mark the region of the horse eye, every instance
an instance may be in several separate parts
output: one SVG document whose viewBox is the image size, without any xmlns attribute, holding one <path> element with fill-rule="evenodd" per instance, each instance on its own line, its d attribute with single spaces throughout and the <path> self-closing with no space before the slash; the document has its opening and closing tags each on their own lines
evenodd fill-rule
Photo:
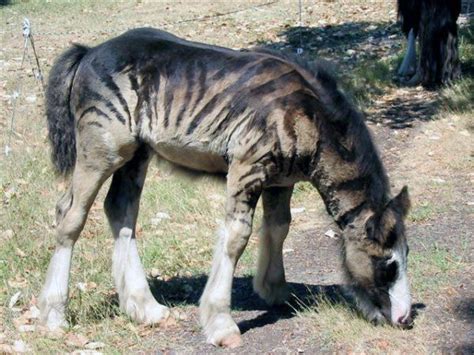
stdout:
<svg viewBox="0 0 474 355">
<path fill-rule="evenodd" d="M 375 271 L 375 281 L 377 286 L 385 287 L 389 284 L 394 282 L 398 275 L 398 262 L 390 259 L 378 264 L 378 266 Z"/>
<path fill-rule="evenodd" d="M 391 229 L 386 239 L 385 244 L 386 247 L 389 248 L 393 247 L 398 237 L 397 233 L 395 229 Z"/>
</svg>

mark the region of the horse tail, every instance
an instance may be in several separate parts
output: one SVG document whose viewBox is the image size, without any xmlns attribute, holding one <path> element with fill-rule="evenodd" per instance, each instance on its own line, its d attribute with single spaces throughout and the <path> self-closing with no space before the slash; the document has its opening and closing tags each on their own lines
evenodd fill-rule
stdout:
<svg viewBox="0 0 474 355">
<path fill-rule="evenodd" d="M 70 106 L 70 100 L 73 81 L 80 62 L 89 50 L 86 46 L 75 44 L 63 53 L 55 62 L 50 72 L 46 93 L 46 110 L 48 130 L 48 135 L 52 149 L 51 159 L 57 172 L 62 175 L 67 175 L 71 173 L 75 165 L 76 155 L 75 118 Z"/>
</svg>

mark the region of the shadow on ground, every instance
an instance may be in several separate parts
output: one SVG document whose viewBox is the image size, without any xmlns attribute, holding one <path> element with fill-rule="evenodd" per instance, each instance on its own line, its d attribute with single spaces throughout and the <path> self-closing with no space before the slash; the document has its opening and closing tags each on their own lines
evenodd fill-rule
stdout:
<svg viewBox="0 0 474 355">
<path fill-rule="evenodd" d="M 389 43 L 395 48 L 400 47 L 400 43 L 401 35 L 396 24 L 387 22 L 348 22 L 337 25 L 329 25 L 318 27 L 289 27 L 278 34 L 279 42 L 271 42 L 259 41 L 253 44 L 259 47 L 264 47 L 292 52 L 296 52 L 297 48 L 302 48 L 306 56 L 313 60 L 317 57 L 326 57 L 337 62 L 344 62 L 350 64 L 361 58 L 372 57 L 379 57 L 384 54 L 381 49 L 375 47 Z"/>
<path fill-rule="evenodd" d="M 394 95 L 387 95 L 399 86 L 397 80 L 396 71 L 404 53 L 402 47 L 404 38 L 397 23 L 391 22 L 348 22 L 337 25 L 330 25 L 318 27 L 288 27 L 277 35 L 278 40 L 273 42 L 265 41 L 255 42 L 254 46 L 279 50 L 289 53 L 295 53 L 299 47 L 303 49 L 303 58 L 312 61 L 323 58 L 334 63 L 334 70 L 340 78 L 341 86 L 363 110 L 370 108 L 366 115 L 368 121 L 395 129 L 411 128 L 416 122 L 430 121 L 434 119 L 442 103 L 442 99 L 438 92 L 431 92 L 424 90 L 407 89 L 406 92 L 398 92 Z M 471 45 L 474 41 L 473 20 L 459 30 L 459 42 L 464 41 Z M 467 55 L 462 64 L 463 77 L 471 77 L 474 70 L 474 60 Z"/>
<path fill-rule="evenodd" d="M 288 283 L 292 295 L 286 305 L 270 307 L 254 293 L 252 286 L 252 278 L 248 276 L 234 278 L 232 294 L 232 311 L 266 311 L 255 318 L 239 323 L 239 327 L 242 333 L 254 328 L 262 327 L 266 325 L 275 323 L 279 320 L 293 318 L 297 313 L 309 307 L 313 308 L 317 308 L 318 300 L 323 299 L 335 304 L 339 304 L 343 303 L 352 308 L 350 301 L 344 294 L 341 285 L 311 285 L 300 283 Z M 172 306 L 195 305 L 197 306 L 208 276 L 202 275 L 193 277 L 177 277 L 164 281 L 154 279 L 149 281 L 152 292 L 155 297 L 159 302 Z"/>
</svg>

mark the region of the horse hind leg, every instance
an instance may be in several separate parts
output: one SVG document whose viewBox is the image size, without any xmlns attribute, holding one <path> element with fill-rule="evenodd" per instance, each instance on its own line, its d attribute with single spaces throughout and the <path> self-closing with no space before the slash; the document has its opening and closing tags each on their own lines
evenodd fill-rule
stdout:
<svg viewBox="0 0 474 355">
<path fill-rule="evenodd" d="M 114 246 L 112 272 L 119 296 L 120 308 L 134 320 L 140 323 L 149 324 L 159 323 L 169 317 L 169 309 L 158 303 L 152 295 L 138 254 L 135 235 L 135 229 L 139 206 L 139 202 L 151 153 L 147 147 L 143 146 L 136 151 L 134 158 L 114 173 L 111 185 L 104 204 L 105 210 L 115 241 Z"/>
<path fill-rule="evenodd" d="M 264 190 L 262 195 L 264 216 L 259 251 L 259 255 L 257 271 L 253 281 L 254 291 L 270 305 L 277 304 L 282 304 L 287 300 L 289 293 L 285 278 L 282 249 L 284 241 L 288 233 L 291 220 L 290 205 L 290 200 L 292 195 L 293 187 L 275 187 Z"/>
<path fill-rule="evenodd" d="M 57 241 L 55 250 L 49 265 L 44 285 L 40 295 L 39 302 L 42 322 L 52 329 L 67 325 L 65 315 L 68 299 L 68 284 L 73 248 L 84 226 L 88 213 L 100 187 L 110 174 L 106 171 L 94 169 L 80 162 L 76 162 L 70 186 L 57 204 Z"/>
<path fill-rule="evenodd" d="M 49 265 L 44 285 L 40 294 L 39 303 L 42 321 L 51 329 L 67 325 L 65 315 L 68 299 L 68 286 L 73 248 L 84 226 L 90 208 L 100 188 L 106 179 L 116 170 L 132 158 L 137 146 L 136 140 L 125 126 L 113 121 L 100 121 L 101 117 L 92 113 L 84 115 L 76 128 L 77 142 L 76 140 L 77 157 L 69 188 L 57 204 L 57 236 L 56 247 Z"/>
</svg>

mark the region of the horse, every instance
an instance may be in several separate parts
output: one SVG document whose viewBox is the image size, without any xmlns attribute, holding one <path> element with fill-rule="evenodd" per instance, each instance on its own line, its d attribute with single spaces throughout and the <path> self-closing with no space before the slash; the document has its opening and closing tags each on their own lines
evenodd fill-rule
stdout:
<svg viewBox="0 0 474 355">
<path fill-rule="evenodd" d="M 402 22 L 402 30 L 407 38 L 407 50 L 398 72 L 399 76 L 410 85 L 416 85 L 420 83 L 424 86 L 431 87 L 448 84 L 460 76 L 460 68 L 458 51 L 457 28 L 456 22 L 461 10 L 461 0 L 398 0 L 398 15 Z M 416 59 L 416 37 L 419 37 L 420 56 L 419 60 Z"/>
<path fill-rule="evenodd" d="M 334 78 L 324 64 L 312 64 L 268 50 L 256 49 L 240 51 L 188 41 L 166 32 L 150 28 L 133 29 L 92 48 L 75 44 L 57 59 L 50 72 L 46 96 L 46 112 L 54 166 L 59 174 L 70 177 L 69 186 L 56 205 L 57 244 L 50 262 L 39 300 L 41 319 L 51 329 L 66 325 L 69 272 L 73 249 L 86 220 L 88 212 L 102 184 L 112 175 L 112 181 L 103 206 L 114 237 L 112 272 L 118 293 L 120 308 L 135 321 L 147 324 L 161 323 L 171 315 L 169 309 L 157 302 L 150 291 L 137 249 L 135 229 L 140 198 L 149 162 L 152 157 L 202 172 L 226 174 L 225 222 L 220 230 L 210 273 L 199 306 L 200 320 L 208 342 L 217 346 L 232 347 L 242 344 L 240 332 L 230 313 L 232 280 L 235 268 L 252 232 L 253 216 L 259 197 L 263 202 L 263 223 L 257 270 L 253 283 L 254 291 L 270 305 L 285 303 L 289 294 L 285 276 L 282 248 L 291 222 L 290 201 L 294 185 L 301 181 L 309 181 L 315 186 L 343 235 L 343 263 L 348 283 L 354 291 L 359 308 L 370 321 L 406 327 L 411 323 L 411 303 L 407 270 L 408 247 L 403 224 L 410 204 L 407 188 L 392 198 L 387 176 L 362 115 L 340 91 Z"/>
</svg>

